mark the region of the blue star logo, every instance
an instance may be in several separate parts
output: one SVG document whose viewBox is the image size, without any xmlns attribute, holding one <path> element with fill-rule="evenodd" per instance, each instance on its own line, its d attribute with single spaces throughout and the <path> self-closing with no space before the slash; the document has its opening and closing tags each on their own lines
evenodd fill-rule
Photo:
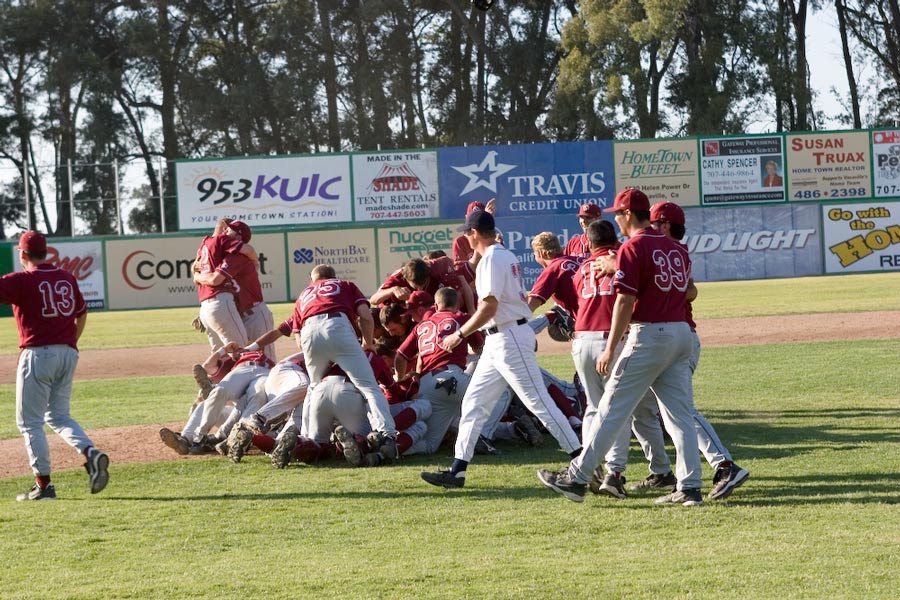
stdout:
<svg viewBox="0 0 900 600">
<path fill-rule="evenodd" d="M 516 168 L 517 165 L 497 163 L 497 151 L 489 151 L 482 160 L 480 164 L 473 164 L 457 167 L 451 167 L 456 171 L 468 177 L 468 181 L 459 196 L 463 196 L 481 187 L 482 187 L 495 194 L 497 193 L 497 179 L 504 174 Z"/>
</svg>

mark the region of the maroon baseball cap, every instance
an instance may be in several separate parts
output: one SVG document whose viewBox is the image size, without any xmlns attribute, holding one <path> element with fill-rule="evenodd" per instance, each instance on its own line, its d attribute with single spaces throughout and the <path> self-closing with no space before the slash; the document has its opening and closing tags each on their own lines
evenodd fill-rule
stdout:
<svg viewBox="0 0 900 600">
<path fill-rule="evenodd" d="M 654 204 L 651 208 L 651 223 L 662 220 L 667 221 L 673 224 L 681 225 L 685 225 L 685 216 L 681 207 L 674 203 L 670 202 L 661 202 Z"/>
<path fill-rule="evenodd" d="M 233 221 L 227 226 L 231 229 L 235 231 L 240 234 L 241 238 L 244 243 L 248 243 L 250 240 L 252 235 L 250 227 L 246 223 L 239 221 Z"/>
<path fill-rule="evenodd" d="M 417 308 L 428 308 L 434 305 L 434 300 L 432 296 L 426 292 L 419 290 L 412 292 L 406 302 L 408 310 L 407 314 L 411 313 L 411 311 Z"/>
<path fill-rule="evenodd" d="M 641 210 L 646 211 L 650 211 L 650 205 L 649 200 L 646 194 L 640 190 L 635 188 L 628 188 L 618 193 L 615 198 L 613 206 L 603 210 L 603 212 L 610 213 L 625 210 L 637 211 Z"/>
<path fill-rule="evenodd" d="M 47 251 L 47 244 L 46 237 L 39 232 L 30 230 L 21 234 L 18 242 L 17 249 L 30 253 L 38 253 Z"/>
<path fill-rule="evenodd" d="M 478 211 L 484 211 L 486 207 L 484 203 L 473 201 L 468 204 L 466 212 L 467 217 L 472 213 Z"/>
<path fill-rule="evenodd" d="M 577 215 L 579 217 L 586 217 L 597 218 L 601 217 L 601 208 L 597 205 L 593 203 L 586 203 L 581 205 L 580 209 Z"/>
</svg>

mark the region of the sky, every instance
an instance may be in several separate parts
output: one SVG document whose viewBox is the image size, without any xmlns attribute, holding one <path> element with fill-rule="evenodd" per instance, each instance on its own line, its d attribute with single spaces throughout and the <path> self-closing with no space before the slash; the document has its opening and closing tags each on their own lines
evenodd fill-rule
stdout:
<svg viewBox="0 0 900 600">
<path fill-rule="evenodd" d="M 833 117 L 843 112 L 841 106 L 832 93 L 832 88 L 836 89 L 840 95 L 845 97 L 849 95 L 844 66 L 836 15 L 832 3 L 825 3 L 824 9 L 809 14 L 807 28 L 807 45 L 811 84 L 817 95 L 816 106 L 825 114 L 825 120 L 819 124 L 819 129 L 843 129 L 847 127 Z M 145 177 L 141 162 L 134 162 L 128 170 L 122 185 L 126 188 L 142 183 Z M 757 122 L 747 129 L 749 133 L 761 133 L 775 131 L 774 119 L 772 122 Z M 873 74 L 873 68 L 854 64 L 858 80 L 865 80 Z M 0 164 L 0 179 L 15 176 L 16 172 L 9 164 Z M 123 220 L 127 223 L 127 214 L 135 206 L 134 202 L 127 200 L 123 203 Z M 865 117 L 866 106 L 863 105 L 863 122 L 868 121 Z M 47 160 L 52 160 L 52 154 Z M 127 191 L 123 189 L 125 196 Z"/>
</svg>

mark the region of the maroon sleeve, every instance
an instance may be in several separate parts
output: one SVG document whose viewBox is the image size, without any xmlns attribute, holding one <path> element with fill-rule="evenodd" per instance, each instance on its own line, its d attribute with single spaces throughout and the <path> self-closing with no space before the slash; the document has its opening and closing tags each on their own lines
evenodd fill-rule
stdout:
<svg viewBox="0 0 900 600">
<path fill-rule="evenodd" d="M 452 244 L 452 257 L 454 261 L 458 263 L 467 261 L 471 258 L 472 250 L 467 238 L 463 235 L 459 235 L 454 240 Z"/>
<path fill-rule="evenodd" d="M 417 327 L 414 327 L 407 337 L 401 344 L 396 352 L 409 362 L 413 360 L 418 354 L 418 340 Z"/>
<path fill-rule="evenodd" d="M 361 304 L 365 304 L 366 306 L 370 306 L 368 299 L 362 292 L 355 283 L 351 282 L 344 282 L 347 283 L 352 294 L 354 309 Z"/>
<path fill-rule="evenodd" d="M 380 384 L 384 386 L 390 386 L 395 382 L 392 371 L 387 366 L 379 356 L 370 353 L 368 356 L 369 362 L 372 367 L 376 380 Z"/>
<path fill-rule="evenodd" d="M 637 295 L 640 285 L 640 270 L 639 260 L 634 251 L 634 244 L 626 242 L 617 253 L 616 269 L 614 287 L 617 292 L 632 295 Z"/>
<path fill-rule="evenodd" d="M 0 304 L 18 304 L 20 297 L 20 287 L 17 280 L 19 276 L 17 273 L 10 273 L 0 278 Z"/>
<path fill-rule="evenodd" d="M 399 269 L 386 278 L 380 289 L 386 289 L 397 286 L 408 287 L 409 285 L 402 275 Z"/>
<path fill-rule="evenodd" d="M 556 290 L 558 279 L 558 274 L 555 263 L 544 269 L 536 281 L 528 297 L 535 297 L 545 302 L 551 297 Z"/>
</svg>

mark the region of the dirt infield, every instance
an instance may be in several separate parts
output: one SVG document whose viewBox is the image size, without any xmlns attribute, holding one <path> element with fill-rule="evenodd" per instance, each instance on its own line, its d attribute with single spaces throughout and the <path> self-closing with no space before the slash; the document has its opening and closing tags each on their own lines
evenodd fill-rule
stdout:
<svg viewBox="0 0 900 600">
<path fill-rule="evenodd" d="M 829 341 L 896 338 L 900 329 L 900 310 L 863 313 L 846 313 L 706 320 L 698 324 L 698 331 L 705 347 L 767 344 L 784 342 Z M 80 355 L 77 379 L 125 378 L 172 375 L 190 376 L 191 365 L 204 359 L 205 346 L 199 345 L 146 348 L 123 351 L 140 355 L 140 361 L 122 361 L 123 349 L 84 351 Z M 89 432 L 96 445 L 109 454 L 113 465 L 136 462 L 150 462 L 169 459 L 191 459 L 195 457 L 181 457 L 162 445 L 158 436 L 159 424 L 100 429 Z M 19 437 L 0 441 L 0 477 L 23 476 L 31 473 L 22 441 Z M 54 471 L 79 467 L 84 459 L 52 433 L 49 437 Z M 15 383 L 15 355 L 2 355 L 0 359 L 0 383 Z M 569 344 L 554 342 L 544 333 L 538 336 L 539 353 L 554 354 L 569 352 Z M 286 338 L 278 343 L 278 355 L 282 357 L 296 351 L 294 341 Z M 165 424 L 177 430 L 183 423 Z M 189 401 L 185 398 L 186 411 Z"/>
</svg>

